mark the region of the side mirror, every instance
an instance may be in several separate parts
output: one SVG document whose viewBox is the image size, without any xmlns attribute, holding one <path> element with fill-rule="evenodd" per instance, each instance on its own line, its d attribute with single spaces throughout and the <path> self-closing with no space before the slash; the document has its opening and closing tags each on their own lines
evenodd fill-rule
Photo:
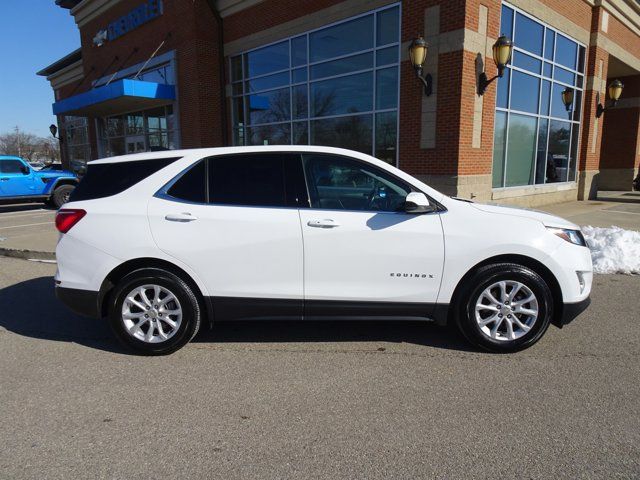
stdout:
<svg viewBox="0 0 640 480">
<path fill-rule="evenodd" d="M 28 166 L 24 165 L 23 164 L 20 168 L 22 173 L 25 175 L 28 175 L 30 172 L 30 168 Z"/>
<path fill-rule="evenodd" d="M 412 192 L 407 195 L 405 202 L 405 211 L 408 213 L 430 213 L 436 211 L 436 207 L 431 204 L 425 194 L 418 192 Z"/>
</svg>

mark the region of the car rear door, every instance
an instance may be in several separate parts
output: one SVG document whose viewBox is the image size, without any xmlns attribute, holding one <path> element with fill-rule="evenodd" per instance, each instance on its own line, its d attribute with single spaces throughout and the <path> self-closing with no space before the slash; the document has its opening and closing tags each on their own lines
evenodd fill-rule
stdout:
<svg viewBox="0 0 640 480">
<path fill-rule="evenodd" d="M 301 318 L 303 305 L 303 243 L 297 206 L 298 198 L 290 185 L 295 174 L 299 183 L 304 187 L 299 155 L 287 153 L 252 154 L 248 153 L 212 157 L 202 160 L 165 188 L 150 201 L 148 211 L 153 236 L 160 249 L 191 267 L 205 283 L 213 302 L 216 318 L 232 319 L 282 317 Z M 297 170 L 290 169 L 297 164 Z"/>
<path fill-rule="evenodd" d="M 311 208 L 300 210 L 304 244 L 305 272 L 305 318 L 330 316 L 405 317 L 424 317 L 431 315 L 439 290 L 444 259 L 444 245 L 442 225 L 438 212 L 427 214 L 410 214 L 404 212 L 404 199 L 413 188 L 388 172 L 371 164 L 347 157 L 323 154 L 304 154 L 305 172 L 311 200 Z"/>
</svg>

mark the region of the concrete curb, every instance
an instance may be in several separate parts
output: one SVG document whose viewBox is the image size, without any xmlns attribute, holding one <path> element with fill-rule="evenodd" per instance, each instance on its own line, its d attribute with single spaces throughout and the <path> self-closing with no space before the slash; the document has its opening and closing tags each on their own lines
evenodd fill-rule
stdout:
<svg viewBox="0 0 640 480">
<path fill-rule="evenodd" d="M 26 259 L 49 260 L 55 260 L 56 258 L 54 252 L 44 252 L 28 250 L 5 248 L 0 247 L 0 256 L 15 258 Z"/>
</svg>

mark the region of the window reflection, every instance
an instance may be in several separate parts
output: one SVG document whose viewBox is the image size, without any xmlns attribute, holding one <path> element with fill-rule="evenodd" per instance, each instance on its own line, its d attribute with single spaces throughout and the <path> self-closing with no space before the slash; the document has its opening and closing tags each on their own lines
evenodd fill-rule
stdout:
<svg viewBox="0 0 640 480">
<path fill-rule="evenodd" d="M 578 45 L 574 42 L 561 35 L 557 35 L 556 44 L 555 62 L 561 64 L 574 70 L 576 69 L 576 58 Z"/>
<path fill-rule="evenodd" d="M 515 31 L 515 43 L 520 49 L 528 51 L 542 57 L 543 33 L 543 26 L 539 23 L 519 13 L 516 14 Z"/>
<path fill-rule="evenodd" d="M 373 77 L 371 72 L 365 73 L 316 82 L 311 84 L 311 93 L 312 115 L 318 117 L 348 113 L 364 112 L 372 110 L 373 92 Z"/>
<path fill-rule="evenodd" d="M 534 117 L 516 114 L 511 114 L 509 120 L 507 150 L 509 156 L 509 160 L 506 165 L 506 182 L 505 186 L 514 186 L 525 185 L 533 183 L 534 173 L 534 165 L 536 150 L 536 141 L 537 119 Z"/>
<path fill-rule="evenodd" d="M 391 163 L 396 163 L 397 143 L 397 109 L 399 84 L 400 10 L 398 5 L 378 9 L 370 13 L 230 58 L 233 129 L 234 144 L 315 144 L 345 147 L 372 154 Z"/>
<path fill-rule="evenodd" d="M 369 154 L 372 154 L 372 115 L 363 115 L 361 116 L 350 116 L 326 119 L 324 120 L 315 120 L 311 122 L 311 134 L 310 143 L 313 145 L 319 145 L 340 147 L 354 150 Z"/>
<path fill-rule="evenodd" d="M 536 77 L 517 71 L 512 71 L 513 84 L 511 91 L 510 109 L 524 112 L 537 113 L 538 111 L 539 90 L 540 80 Z"/>
<path fill-rule="evenodd" d="M 287 41 L 249 52 L 245 57 L 245 74 L 251 77 L 257 76 L 289 68 L 289 42 Z"/>
<path fill-rule="evenodd" d="M 503 4 L 502 11 L 501 32 L 513 32 L 515 42 L 513 63 L 508 66 L 503 78 L 498 81 L 496 104 L 496 116 L 494 138 L 493 187 L 501 187 L 575 181 L 584 73 L 584 61 L 585 48 L 569 38 L 515 8 Z M 574 90 L 573 102 L 567 109 L 562 99 L 562 93 L 567 87 Z M 537 57 L 544 57 L 544 63 Z"/>
<path fill-rule="evenodd" d="M 176 148 L 174 135 L 175 125 L 172 105 L 128 114 L 99 119 L 99 135 L 103 156 L 109 156 L 122 155 L 130 153 L 164 150 Z"/>
<path fill-rule="evenodd" d="M 567 181 L 568 175 L 568 161 L 570 136 L 571 130 L 569 122 L 564 122 L 552 120 L 550 124 L 549 137 L 548 152 L 547 156 L 549 167 L 547 171 L 547 183 L 554 182 L 563 182 Z"/>
<path fill-rule="evenodd" d="M 65 141 L 62 143 L 66 148 L 67 156 L 72 170 L 83 175 L 86 170 L 86 164 L 90 159 L 91 149 L 88 134 L 88 120 L 86 117 L 66 116 L 62 120 Z"/>
<path fill-rule="evenodd" d="M 353 20 L 349 21 L 311 33 L 309 36 L 310 48 L 310 62 L 316 62 L 364 50 L 373 48 L 373 27 L 374 15 L 369 15 Z"/>
<path fill-rule="evenodd" d="M 507 114 L 506 112 L 498 111 L 495 118 L 493 160 L 493 177 L 492 184 L 494 188 L 503 186 L 503 182 L 506 147 L 506 136 Z"/>
<path fill-rule="evenodd" d="M 373 67 L 373 54 L 369 52 L 332 61 L 325 62 L 311 66 L 310 69 L 310 73 L 311 79 L 320 79 L 330 77 L 361 70 L 369 69 Z"/>
</svg>

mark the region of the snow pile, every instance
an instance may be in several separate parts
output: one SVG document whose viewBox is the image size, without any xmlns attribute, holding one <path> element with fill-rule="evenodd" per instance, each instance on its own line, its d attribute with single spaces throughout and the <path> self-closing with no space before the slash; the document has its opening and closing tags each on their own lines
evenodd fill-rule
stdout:
<svg viewBox="0 0 640 480">
<path fill-rule="evenodd" d="M 590 249 L 594 268 L 594 273 L 609 274 L 615 273 L 634 274 L 640 274 L 640 232 L 625 230 L 618 227 L 603 228 L 587 226 L 581 228 Z"/>
</svg>

